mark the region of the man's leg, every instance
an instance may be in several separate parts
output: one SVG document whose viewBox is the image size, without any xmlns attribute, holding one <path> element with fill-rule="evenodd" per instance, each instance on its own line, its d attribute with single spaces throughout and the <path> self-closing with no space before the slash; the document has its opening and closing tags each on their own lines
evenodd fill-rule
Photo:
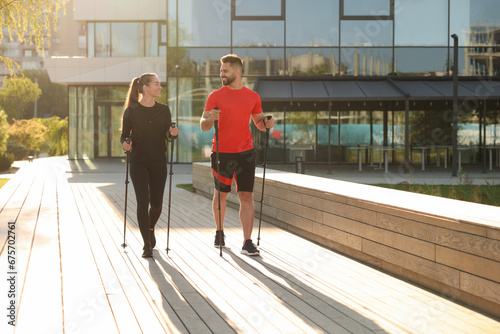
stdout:
<svg viewBox="0 0 500 334">
<path fill-rule="evenodd" d="M 251 236 L 253 228 L 255 211 L 253 197 L 253 192 L 244 191 L 240 191 L 238 194 L 240 205 L 239 215 L 243 231 L 244 240 L 251 239 Z"/>
<path fill-rule="evenodd" d="M 220 192 L 220 216 L 221 220 L 219 223 L 219 212 L 218 208 L 219 204 L 218 191 L 217 189 L 214 189 L 214 195 L 212 203 L 212 206 L 214 219 L 216 226 L 216 230 L 222 230 L 224 227 L 224 220 L 226 209 L 226 201 L 229 194 L 230 193 L 224 192 Z"/>
</svg>

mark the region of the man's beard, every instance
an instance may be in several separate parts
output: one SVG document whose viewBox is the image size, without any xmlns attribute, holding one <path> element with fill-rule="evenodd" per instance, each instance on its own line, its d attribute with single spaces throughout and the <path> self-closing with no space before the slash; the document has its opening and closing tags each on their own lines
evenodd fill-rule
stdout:
<svg viewBox="0 0 500 334">
<path fill-rule="evenodd" d="M 233 82 L 234 82 L 236 78 L 234 74 L 232 75 L 234 76 L 229 77 L 225 77 L 226 81 L 224 84 L 224 79 L 222 79 L 222 82 L 224 86 L 228 86 L 229 85 Z"/>
</svg>

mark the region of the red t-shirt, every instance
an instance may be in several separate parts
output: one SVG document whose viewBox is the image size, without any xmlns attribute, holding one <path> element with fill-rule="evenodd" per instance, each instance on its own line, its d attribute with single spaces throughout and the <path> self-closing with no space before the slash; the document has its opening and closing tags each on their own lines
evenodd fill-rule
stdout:
<svg viewBox="0 0 500 334">
<path fill-rule="evenodd" d="M 261 99 L 257 93 L 247 87 L 237 90 L 233 90 L 225 86 L 209 94 L 204 110 L 208 111 L 218 107 L 221 112 L 219 120 L 219 152 L 224 153 L 237 153 L 246 151 L 253 148 L 253 138 L 251 134 L 249 124 L 251 115 L 262 113 Z M 212 142 L 212 150 L 216 152 L 215 132 Z"/>
</svg>

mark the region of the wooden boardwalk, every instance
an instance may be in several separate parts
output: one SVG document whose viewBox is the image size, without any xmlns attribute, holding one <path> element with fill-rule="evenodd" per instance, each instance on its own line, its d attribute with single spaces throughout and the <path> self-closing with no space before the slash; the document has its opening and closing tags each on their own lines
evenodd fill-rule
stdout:
<svg viewBox="0 0 500 334">
<path fill-rule="evenodd" d="M 261 236 L 261 257 L 247 257 L 240 254 L 242 235 L 237 211 L 228 207 L 226 223 L 227 248 L 221 258 L 213 243 L 214 230 L 211 213 L 211 202 L 203 197 L 175 187 L 172 198 L 170 241 L 170 252 L 166 255 L 168 193 L 164 200 L 164 209 L 157 228 L 157 245 L 153 259 L 142 259 L 142 240 L 137 226 L 133 188 L 129 186 L 128 218 L 126 238 L 128 247 L 123 251 L 124 165 L 115 162 L 115 172 L 78 174 L 71 173 L 68 161 L 63 158 L 45 158 L 24 165 L 0 191 L 0 267 L 4 273 L 0 286 L 3 313 L 0 333 L 317 333 L 500 333 L 500 322 L 431 292 L 388 275 L 263 222 Z M 8 325 L 10 300 L 14 300 L 16 327 Z M 15 298 L 9 297 L 9 291 L 14 291 Z"/>
</svg>

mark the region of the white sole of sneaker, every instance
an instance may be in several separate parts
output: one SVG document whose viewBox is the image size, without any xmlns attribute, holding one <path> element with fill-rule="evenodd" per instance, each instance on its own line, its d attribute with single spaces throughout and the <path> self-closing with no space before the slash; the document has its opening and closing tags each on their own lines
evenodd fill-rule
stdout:
<svg viewBox="0 0 500 334">
<path fill-rule="evenodd" d="M 249 256 L 259 256 L 260 254 L 260 252 L 250 253 L 247 252 L 249 251 L 243 250 L 239 253 Z"/>
</svg>

